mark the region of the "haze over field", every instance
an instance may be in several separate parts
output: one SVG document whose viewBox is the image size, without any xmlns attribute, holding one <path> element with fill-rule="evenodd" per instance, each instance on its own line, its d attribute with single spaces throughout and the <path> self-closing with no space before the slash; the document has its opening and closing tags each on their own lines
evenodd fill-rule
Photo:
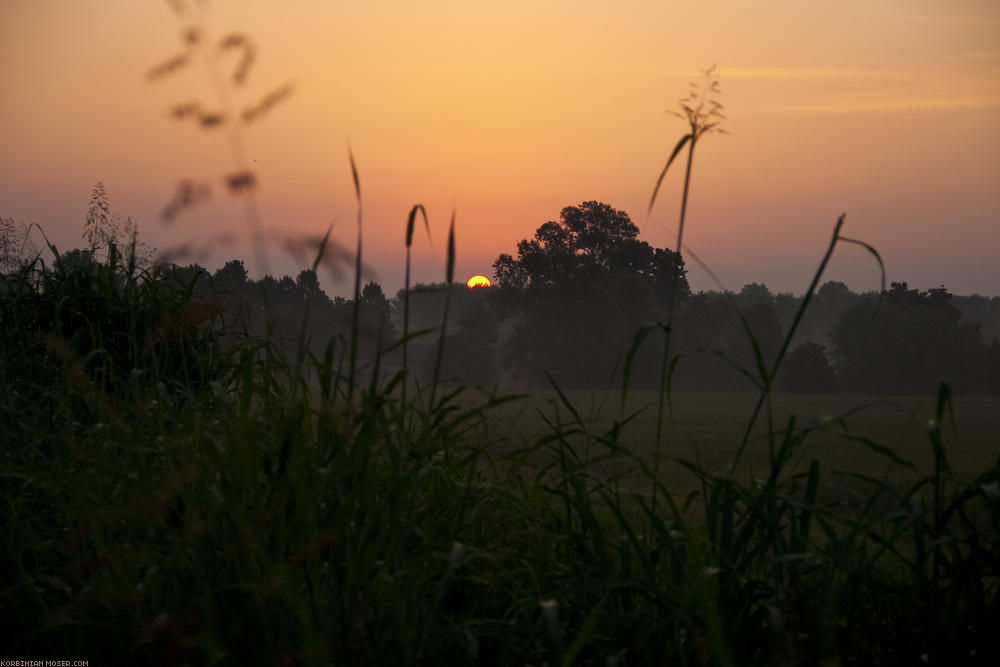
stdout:
<svg viewBox="0 0 1000 667">
<path fill-rule="evenodd" d="M 685 239 L 732 290 L 756 280 L 776 291 L 803 291 L 840 212 L 848 211 L 846 233 L 874 243 L 884 255 L 889 277 L 925 289 L 943 283 L 954 293 L 998 294 L 1000 235 L 1000 6 L 993 2 L 774 2 L 765 7 L 743 3 L 655 2 L 504 2 L 338 3 L 217 0 L 207 6 L 204 29 L 214 36 L 240 31 L 254 39 L 257 57 L 236 102 L 238 108 L 291 81 L 295 94 L 244 134 L 249 161 L 256 171 L 265 226 L 292 235 L 323 232 L 332 219 L 339 242 L 352 246 L 355 206 L 346 153 L 348 137 L 358 160 L 365 202 L 367 258 L 390 295 L 402 284 L 403 224 L 410 205 L 425 203 L 436 236 L 415 243 L 415 280 L 435 281 L 443 278 L 445 226 L 454 207 L 458 223 L 458 275 L 491 274 L 492 261 L 566 206 L 597 199 L 630 213 L 652 246 L 673 247 L 681 174 L 669 174 L 650 220 L 643 219 L 653 182 L 685 125 L 668 114 L 703 67 L 717 62 L 730 135 L 709 137 L 699 145 Z M 150 67 L 179 52 L 184 27 L 166 3 L 125 3 L 114 0 L 9 0 L 0 5 L 0 215 L 39 224 L 61 249 L 79 246 L 82 221 L 94 182 L 106 183 L 114 210 L 136 219 L 152 244 L 162 248 L 230 231 L 246 236 L 241 208 L 220 190 L 212 200 L 163 227 L 159 213 L 183 177 L 217 181 L 232 168 L 227 135 L 169 119 L 169 106 L 190 101 L 219 106 L 201 63 L 152 85 L 144 79 Z M 840 248 L 827 276 L 858 290 L 878 289 L 877 267 L 861 249 Z M 208 265 L 250 255 L 242 241 L 217 253 Z M 692 287 L 713 289 L 706 276 L 690 264 Z M 271 252 L 281 273 L 281 251 Z"/>
</svg>

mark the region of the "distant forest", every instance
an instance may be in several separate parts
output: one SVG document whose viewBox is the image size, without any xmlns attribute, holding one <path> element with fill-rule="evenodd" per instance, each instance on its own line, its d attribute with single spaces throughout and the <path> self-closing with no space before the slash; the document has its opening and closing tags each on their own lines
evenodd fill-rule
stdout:
<svg viewBox="0 0 1000 667">
<path fill-rule="evenodd" d="M 471 289 L 459 284 L 418 284 L 409 291 L 409 367 L 417 381 L 426 385 L 432 378 L 446 299 L 449 305 L 441 378 L 490 387 L 534 389 L 549 386 L 550 378 L 566 389 L 620 388 L 627 368 L 630 388 L 657 388 L 661 375 L 666 325 L 671 329 L 672 391 L 744 392 L 760 388 L 761 366 L 770 370 L 804 297 L 772 292 L 763 284 L 748 283 L 739 292 L 691 291 L 682 258 L 672 250 L 655 248 L 638 239 L 638 229 L 625 213 L 593 200 L 563 209 L 559 220 L 541 224 L 533 238 L 519 241 L 516 254 L 501 254 L 494 264 L 494 287 Z M 897 281 L 881 292 L 854 293 L 842 282 L 827 281 L 816 290 L 775 379 L 775 390 L 790 393 L 933 394 L 940 381 L 948 381 L 956 393 L 1000 395 L 1000 297 L 954 296 L 943 286 L 923 292 Z M 358 301 L 325 295 L 313 270 L 303 270 L 296 276 L 250 278 L 242 260 L 233 259 L 213 273 L 196 264 L 159 266 L 149 274 L 180 289 L 190 289 L 228 322 L 256 334 L 268 334 L 295 346 L 304 335 L 313 353 L 341 355 L 350 354 L 349 341 L 356 325 L 358 360 L 373 361 L 379 356 L 381 372 L 395 372 L 401 364 L 405 290 L 389 299 L 376 281 L 364 285 Z M 62 254 L 64 268 L 96 266 L 100 241 L 91 239 L 91 248 Z"/>
<path fill-rule="evenodd" d="M 549 374 L 561 387 L 579 389 L 620 385 L 626 357 L 639 329 L 654 322 L 659 304 L 654 292 L 643 294 L 630 281 L 609 275 L 605 291 L 555 286 L 536 296 L 507 286 L 471 289 L 464 285 L 420 284 L 410 289 L 410 331 L 419 333 L 410 343 L 410 365 L 420 382 L 430 382 L 446 297 L 450 300 L 442 377 L 487 386 L 544 388 Z M 778 391 L 798 393 L 915 394 L 933 393 L 941 380 L 949 381 L 957 393 L 1000 395 L 1000 297 L 954 296 L 943 287 L 923 292 L 895 282 L 884 292 L 855 293 L 841 282 L 823 283 L 813 298 L 776 380 Z M 774 294 L 763 284 L 749 283 L 737 292 L 683 290 L 677 299 L 673 350 L 679 357 L 671 387 L 677 391 L 753 391 L 757 357 L 747 326 L 767 366 L 772 363 L 803 298 L 789 293 Z M 351 334 L 354 300 L 325 295 L 311 269 L 280 278 L 249 279 L 243 261 L 234 259 L 212 274 L 196 265 L 175 268 L 168 275 L 180 285 L 193 284 L 197 292 L 219 304 L 227 317 L 294 343 L 299 337 L 305 309 L 309 303 L 308 335 L 313 352 L 321 355 L 330 339 L 340 339 L 338 353 L 344 353 Z M 388 369 L 399 366 L 405 290 L 388 299 L 378 282 L 364 285 L 358 307 L 358 358 L 370 362 L 381 349 Z M 630 387 L 656 388 L 662 359 L 662 333 L 656 328 L 641 343 L 630 371 Z"/>
</svg>

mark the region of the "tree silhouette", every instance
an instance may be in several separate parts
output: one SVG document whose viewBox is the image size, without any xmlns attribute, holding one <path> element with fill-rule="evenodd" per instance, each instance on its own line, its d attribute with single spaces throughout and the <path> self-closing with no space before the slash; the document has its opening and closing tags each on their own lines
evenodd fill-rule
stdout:
<svg viewBox="0 0 1000 667">
<path fill-rule="evenodd" d="M 196 263 L 184 266 L 170 265 L 163 267 L 162 274 L 171 285 L 179 289 L 186 289 L 191 286 L 193 293 L 202 295 L 210 293 L 212 289 L 211 274 L 203 267 Z"/>
<path fill-rule="evenodd" d="M 770 304 L 774 304 L 774 296 L 770 291 L 765 284 L 753 282 L 743 285 L 738 297 L 738 302 L 745 307 L 749 307 L 761 303 Z"/>
<path fill-rule="evenodd" d="M 493 264 L 495 281 L 499 287 L 521 290 L 544 287 L 597 287 L 605 284 L 613 274 L 632 274 L 646 279 L 650 287 L 669 287 L 672 282 L 675 267 L 680 266 L 679 290 L 685 295 L 690 292 L 679 254 L 665 249 L 654 249 L 647 242 L 637 240 L 639 230 L 626 213 L 596 201 L 588 201 L 562 209 L 559 222 L 549 221 L 537 228 L 534 239 L 521 241 L 517 244 L 518 258 L 503 252 Z"/>
<path fill-rule="evenodd" d="M 752 332 L 758 349 L 768 368 L 772 366 L 782 345 L 784 334 L 773 307 L 769 303 L 759 302 L 747 309 L 743 314 Z M 735 334 L 731 344 L 732 349 L 741 351 L 740 358 L 744 365 L 751 368 L 755 365 L 754 354 L 750 340 L 745 331 L 740 331 Z"/>
<path fill-rule="evenodd" d="M 756 386 L 744 375 L 744 371 L 757 380 L 761 380 L 757 359 L 758 351 L 768 369 L 773 364 L 783 341 L 783 330 L 773 306 L 760 298 L 768 291 L 762 286 L 758 285 L 735 296 L 729 293 L 707 292 L 697 294 L 684 303 L 675 320 L 676 348 L 680 353 L 676 381 L 678 387 L 687 390 L 710 391 L 751 391 Z M 749 298 L 751 306 L 741 309 L 738 301 Z"/>
<path fill-rule="evenodd" d="M 304 304 L 308 302 L 313 310 L 324 309 L 332 305 L 332 301 L 320 287 L 318 277 L 314 269 L 303 269 L 298 275 L 295 280 L 298 294 Z"/>
<path fill-rule="evenodd" d="M 95 270 L 98 265 L 98 263 L 93 254 L 90 250 L 82 249 L 74 249 L 69 251 L 62 253 L 59 260 L 65 270 L 69 272 L 79 269 L 84 270 Z"/>
<path fill-rule="evenodd" d="M 982 336 L 980 323 L 963 320 L 961 312 L 951 304 L 951 295 L 942 287 L 924 292 L 909 288 L 905 282 L 895 282 L 883 293 L 882 303 L 869 299 L 846 310 L 836 322 L 831 333 L 835 363 L 840 386 L 847 391 L 863 393 L 909 394 L 934 392 L 941 380 L 950 381 L 956 393 L 986 391 L 990 380 L 984 370 L 989 364 L 989 348 Z"/>
<path fill-rule="evenodd" d="M 686 298 L 690 292 L 680 254 L 666 249 L 657 249 L 638 239 L 639 230 L 626 213 L 601 202 L 589 201 L 562 209 L 559 221 L 549 221 L 538 227 L 533 239 L 524 239 L 517 244 L 517 257 L 502 253 L 494 264 L 497 309 L 502 317 L 515 317 L 518 322 L 506 345 L 505 359 L 512 367 L 512 375 L 528 383 L 541 381 L 546 370 L 568 385 L 587 385 L 608 379 L 638 326 L 662 318 L 676 278 L 678 296 Z"/>
<path fill-rule="evenodd" d="M 359 302 L 359 330 L 358 353 L 360 358 L 373 358 L 378 351 L 383 349 L 394 341 L 396 336 L 395 329 L 391 320 L 392 306 L 378 282 L 369 282 L 362 289 Z"/>
<path fill-rule="evenodd" d="M 482 297 L 471 300 L 464 308 L 459 318 L 456 331 L 447 336 L 442 360 L 441 375 L 444 379 L 458 378 L 462 381 L 476 385 L 491 386 L 496 382 L 498 375 L 498 358 L 499 324 L 488 302 L 485 292 Z M 423 368 L 426 377 L 432 377 L 436 358 L 436 350 L 432 346 L 425 352 Z"/>
<path fill-rule="evenodd" d="M 242 260 L 236 259 L 232 259 L 226 263 L 212 275 L 215 291 L 241 293 L 246 290 L 248 279 L 248 273 Z"/>
<path fill-rule="evenodd" d="M 783 392 L 807 394 L 832 393 L 836 391 L 836 382 L 833 370 L 826 355 L 824 346 L 810 341 L 795 347 L 789 354 L 776 379 L 777 388 Z"/>
</svg>

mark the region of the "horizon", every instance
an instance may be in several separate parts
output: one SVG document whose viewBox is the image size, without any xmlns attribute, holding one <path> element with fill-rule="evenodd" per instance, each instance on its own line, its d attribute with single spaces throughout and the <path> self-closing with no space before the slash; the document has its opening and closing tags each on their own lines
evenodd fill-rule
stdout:
<svg viewBox="0 0 1000 667">
<path fill-rule="evenodd" d="M 701 69 L 717 62 L 728 133 L 699 141 L 684 239 L 732 291 L 755 281 L 776 292 L 802 293 L 811 279 L 838 215 L 846 211 L 845 233 L 873 244 L 885 258 L 887 278 L 924 290 L 944 284 L 952 294 L 1000 295 L 1000 266 L 993 255 L 1000 244 L 1000 195 L 994 183 L 1000 162 L 1000 6 L 976 2 L 796 5 L 760 8 L 731 5 L 725 17 L 691 2 L 669 7 L 641 1 L 629 12 L 587 1 L 562 14 L 560 5 L 433 2 L 422 6 L 331 8 L 303 1 L 277 12 L 262 2 L 210 4 L 206 19 L 216 37 L 235 30 L 252 38 L 258 53 L 243 91 L 246 104 L 291 81 L 295 93 L 244 133 L 248 159 L 257 174 L 259 209 L 269 234 L 321 235 L 333 220 L 335 241 L 353 249 L 356 211 L 346 146 L 349 141 L 358 165 L 365 219 L 364 257 L 388 296 L 402 288 L 405 218 L 412 204 L 424 203 L 431 219 L 432 243 L 419 227 L 414 239 L 414 283 L 443 281 L 446 223 L 456 210 L 457 278 L 492 274 L 492 262 L 565 208 L 593 199 L 628 212 L 649 244 L 673 248 L 683 175 L 675 164 L 668 174 L 650 217 L 644 215 L 654 181 L 685 125 L 669 114 Z M 167 5 L 123 5 L 107 0 L 68 5 L 50 1 L 0 5 L 4 91 L 0 116 L 6 160 L 0 161 L 0 216 L 40 225 L 61 250 L 82 246 L 82 223 L 93 184 L 103 180 L 115 212 L 138 221 L 144 239 L 161 249 L 233 233 L 239 240 L 202 263 L 211 270 L 235 257 L 245 259 L 252 278 L 259 279 L 239 202 L 223 192 L 164 226 L 158 216 L 182 177 L 214 181 L 232 169 L 225 131 L 202 131 L 168 117 L 169 106 L 194 100 L 213 105 L 205 68 L 193 67 L 153 84 L 144 80 L 149 69 L 178 52 L 183 26 Z M 879 289 L 878 265 L 861 249 L 841 246 L 822 281 L 841 280 L 857 293 Z M 277 247 L 269 251 L 271 274 L 296 273 L 300 268 Z M 685 253 L 693 290 L 718 289 Z M 350 292 L 350 284 L 323 283 L 330 296 Z"/>
</svg>

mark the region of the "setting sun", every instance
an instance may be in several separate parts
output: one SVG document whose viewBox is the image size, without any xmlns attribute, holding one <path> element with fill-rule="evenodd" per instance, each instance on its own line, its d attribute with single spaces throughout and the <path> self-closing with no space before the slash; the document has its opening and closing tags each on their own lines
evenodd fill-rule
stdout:
<svg viewBox="0 0 1000 667">
<path fill-rule="evenodd" d="M 486 277 L 482 275 L 475 275 L 468 280 L 467 283 L 468 288 L 472 289 L 479 288 L 487 288 L 491 286 L 491 281 Z"/>
</svg>

